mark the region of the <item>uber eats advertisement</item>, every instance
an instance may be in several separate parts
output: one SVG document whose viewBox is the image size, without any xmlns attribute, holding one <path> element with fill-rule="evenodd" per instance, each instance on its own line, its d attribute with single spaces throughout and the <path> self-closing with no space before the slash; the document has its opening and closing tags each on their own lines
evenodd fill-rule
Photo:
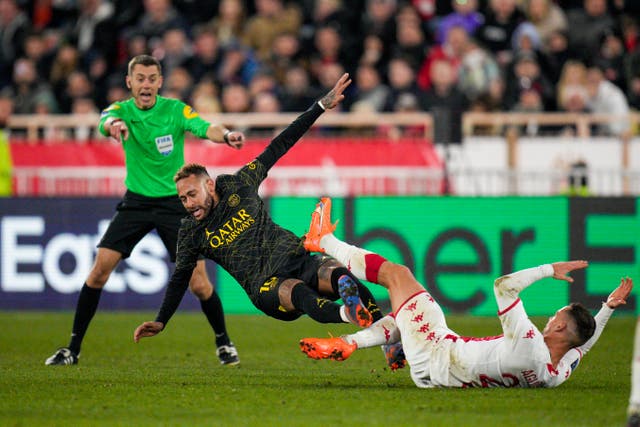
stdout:
<svg viewBox="0 0 640 427">
<path fill-rule="evenodd" d="M 339 221 L 335 234 L 342 240 L 378 253 L 390 260 L 407 265 L 447 312 L 496 315 L 493 282 L 497 277 L 517 270 L 557 261 L 584 259 L 591 263 L 587 270 L 573 272 L 574 284 L 544 278 L 521 293 L 529 315 L 547 315 L 571 301 L 579 301 L 595 311 L 624 276 L 640 281 L 640 263 L 638 259 L 640 221 L 637 198 L 502 197 L 356 197 L 352 198 L 333 198 L 332 221 Z M 0 309 L 72 310 L 93 262 L 97 245 L 120 199 L 108 198 L 0 198 Z M 151 232 L 138 245 L 130 257 L 121 262 L 102 293 L 100 310 L 157 310 L 173 268 L 161 239 Z M 274 221 L 301 236 L 306 232 L 317 198 L 273 197 L 265 200 Z M 208 271 L 222 298 L 226 313 L 257 313 L 240 286 L 216 264 L 208 260 Z M 196 297 L 186 294 L 180 309 L 200 309 Z M 381 286 L 365 282 L 381 302 L 387 299 L 386 291 Z M 632 297 L 621 311 L 636 313 L 636 299 Z"/>
</svg>

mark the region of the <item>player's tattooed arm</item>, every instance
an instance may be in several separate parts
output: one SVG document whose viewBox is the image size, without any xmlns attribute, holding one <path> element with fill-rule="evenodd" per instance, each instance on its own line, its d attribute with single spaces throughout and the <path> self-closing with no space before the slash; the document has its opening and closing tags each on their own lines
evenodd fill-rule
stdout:
<svg viewBox="0 0 640 427">
<path fill-rule="evenodd" d="M 338 105 L 345 97 L 343 93 L 346 88 L 350 85 L 351 81 L 348 73 L 344 73 L 334 86 L 325 96 L 321 98 L 320 102 L 325 110 L 328 109 L 332 109 Z"/>
</svg>

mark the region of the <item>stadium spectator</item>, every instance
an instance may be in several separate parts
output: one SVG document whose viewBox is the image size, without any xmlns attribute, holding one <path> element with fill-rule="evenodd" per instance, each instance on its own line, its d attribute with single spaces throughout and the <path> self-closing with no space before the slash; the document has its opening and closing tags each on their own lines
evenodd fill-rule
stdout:
<svg viewBox="0 0 640 427">
<path fill-rule="evenodd" d="M 315 0 L 306 3 L 313 3 L 308 7 L 303 9 L 304 21 L 299 33 L 301 43 L 301 47 L 307 57 L 314 51 L 314 39 L 317 29 L 328 26 L 335 28 L 340 34 L 344 48 L 348 52 L 353 52 L 356 56 L 360 56 L 362 37 L 359 30 L 361 16 L 359 12 L 359 4 L 364 0 L 352 0 L 347 2 L 347 8 L 342 0 Z"/>
<path fill-rule="evenodd" d="M 387 46 L 392 46 L 395 40 L 396 28 L 395 15 L 398 7 L 397 0 L 366 0 L 366 4 L 362 16 L 362 22 L 360 27 L 364 33 L 377 35 L 383 42 Z"/>
<path fill-rule="evenodd" d="M 17 114 L 58 113 L 58 105 L 54 93 L 49 84 L 38 76 L 35 64 L 31 59 L 23 58 L 19 58 L 14 62 L 13 71 L 13 84 L 9 87 L 7 92 L 13 98 L 14 102 L 13 112 Z"/>
<path fill-rule="evenodd" d="M 317 29 L 314 38 L 314 44 L 315 50 L 310 56 L 310 70 L 314 79 L 319 79 L 319 75 L 324 67 L 331 64 L 338 64 L 348 72 L 353 71 L 352 67 L 356 65 L 355 58 L 350 58 L 350 52 L 346 51 L 342 43 L 341 37 L 336 27 L 331 26 L 326 26 Z"/>
<path fill-rule="evenodd" d="M 295 65 L 301 65 L 307 68 L 309 61 L 304 57 L 299 39 L 296 34 L 290 33 L 282 33 L 277 35 L 274 41 L 269 58 L 262 63 L 263 67 L 269 69 L 273 74 L 276 80 L 279 85 L 284 82 L 286 71 L 291 67 Z"/>
<path fill-rule="evenodd" d="M 88 97 L 77 97 L 72 100 L 71 109 L 71 114 L 80 115 L 97 114 L 99 111 L 92 98 Z M 69 137 L 77 143 L 86 143 L 96 138 L 98 134 L 96 127 L 92 126 L 79 125 L 69 130 L 71 131 Z"/>
<path fill-rule="evenodd" d="M 583 0 L 583 8 L 573 9 L 567 12 L 568 25 L 569 45 L 570 49 L 576 57 L 588 60 L 594 52 L 598 50 L 600 38 L 605 32 L 618 31 L 618 27 L 615 20 L 607 10 L 607 0 Z"/>
<path fill-rule="evenodd" d="M 201 115 L 220 113 L 222 109 L 219 98 L 219 92 L 218 88 L 213 81 L 206 79 L 202 80 L 195 86 L 191 96 L 191 103 L 196 111 Z"/>
<path fill-rule="evenodd" d="M 93 95 L 93 86 L 86 73 L 79 70 L 74 70 L 67 77 L 64 91 L 59 99 L 60 105 L 59 104 L 60 112 L 67 114 L 71 113 L 73 103 L 75 99 L 82 98 L 91 98 Z"/>
<path fill-rule="evenodd" d="M 225 47 L 223 58 L 217 73 L 217 80 L 220 85 L 238 83 L 248 85 L 257 71 L 260 65 L 255 56 L 253 51 L 240 43 L 232 43 Z"/>
<path fill-rule="evenodd" d="M 365 64 L 374 66 L 382 76 L 386 70 L 388 64 L 390 47 L 385 46 L 380 37 L 374 34 L 369 34 L 365 36 L 363 43 L 363 52 L 359 59 L 359 64 Z"/>
<path fill-rule="evenodd" d="M 449 29 L 446 35 L 445 43 L 432 47 L 421 67 L 417 76 L 417 82 L 420 87 L 425 90 L 429 88 L 431 83 L 431 65 L 435 60 L 442 59 L 446 60 L 451 64 L 454 74 L 457 76 L 459 72 L 459 68 L 462 61 L 462 58 L 469 47 L 471 43 L 470 37 L 464 27 L 455 25 Z"/>
<path fill-rule="evenodd" d="M 243 0 L 221 0 L 219 4 L 218 13 L 210 22 L 209 24 L 216 36 L 221 46 L 225 47 L 232 43 L 237 43 L 242 39 L 247 16 L 247 12 Z"/>
<path fill-rule="evenodd" d="M 516 0 L 489 0 L 489 4 L 488 9 L 485 13 L 485 21 L 477 30 L 476 37 L 483 48 L 494 55 L 498 64 L 503 67 L 512 61 L 511 42 L 513 34 L 517 27 L 525 20 L 525 16 L 516 6 Z"/>
<path fill-rule="evenodd" d="M 335 108 L 344 97 L 343 92 L 351 81 L 345 73 L 331 90 L 273 139 L 264 151 L 252 161 L 232 175 L 221 175 L 212 180 L 205 167 L 198 164 L 185 165 L 176 174 L 174 179 L 183 205 L 191 215 L 180 227 L 176 268 L 167 286 L 163 302 L 155 321 L 142 323 L 134 332 L 134 341 L 155 335 L 163 330 L 181 302 L 199 255 L 213 260 L 233 277 L 245 291 L 256 308 L 272 318 L 285 321 L 294 321 L 304 314 L 321 323 L 352 323 L 363 328 L 382 316 L 370 291 L 350 274 L 346 267 L 327 257 L 311 255 L 305 251 L 300 237 L 274 223 L 270 218 L 258 191 L 268 172 L 275 164 L 305 133 L 324 111 Z M 225 224 L 234 224 L 229 233 L 211 232 L 204 236 L 204 226 L 209 230 L 222 230 Z M 338 298 L 342 298 L 344 305 L 334 303 Z"/>
<path fill-rule="evenodd" d="M 238 83 L 234 84 L 230 84 L 223 86 L 221 97 L 222 110 L 226 113 L 242 113 L 250 111 L 251 103 L 251 97 L 247 88 L 241 84 Z"/>
<path fill-rule="evenodd" d="M 630 106 L 636 110 L 640 110 L 640 49 L 637 50 L 628 55 L 625 59 L 625 66 L 627 79 L 628 97 Z"/>
<path fill-rule="evenodd" d="M 37 31 L 32 31 L 27 34 L 24 41 L 24 57 L 32 60 L 36 64 L 36 68 L 38 75 L 48 80 L 52 60 L 53 62 L 53 55 L 47 47 L 46 41 L 43 32 Z"/>
<path fill-rule="evenodd" d="M 432 63 L 431 72 L 431 87 L 426 91 L 424 99 L 424 108 L 433 115 L 434 127 L 434 141 L 439 144 L 462 143 L 462 113 L 468 109 L 468 101 L 466 97 L 457 87 L 457 80 L 451 65 L 449 61 L 443 60 L 436 60 Z"/>
<path fill-rule="evenodd" d="M 464 28 L 469 36 L 473 36 L 478 28 L 484 23 L 484 15 L 479 11 L 478 0 L 451 0 L 453 12 L 444 16 L 438 23 L 435 41 L 439 44 L 445 43 L 449 29 L 455 26 Z"/>
<path fill-rule="evenodd" d="M 391 48 L 391 57 L 402 57 L 407 60 L 416 73 L 419 69 L 426 56 L 429 43 L 428 38 L 421 24 L 420 17 L 411 5 L 404 5 L 399 8 L 396 18 L 396 33 L 395 42 Z"/>
<path fill-rule="evenodd" d="M 549 39 L 549 43 L 543 51 L 546 65 L 546 71 L 551 82 L 555 84 L 559 80 L 563 68 L 565 64 L 571 57 L 568 45 L 568 37 L 566 33 L 557 31 L 551 34 Z"/>
<path fill-rule="evenodd" d="M 153 52 L 161 43 L 164 33 L 173 28 L 179 28 L 187 32 L 189 27 L 183 16 L 172 4 L 171 0 L 143 0 L 144 12 L 140 17 L 133 31 L 138 34 L 142 35 L 146 39 L 150 52 Z"/>
<path fill-rule="evenodd" d="M 258 60 L 262 61 L 267 60 L 270 53 L 273 42 L 277 35 L 286 32 L 297 34 L 302 24 L 302 15 L 298 6 L 292 3 L 285 6 L 282 0 L 256 0 L 255 4 L 256 8 L 256 14 L 248 18 L 244 32 L 243 43 L 255 52 Z"/>
<path fill-rule="evenodd" d="M 418 85 L 416 81 L 416 73 L 407 60 L 401 57 L 394 58 L 389 62 L 387 76 L 388 76 L 390 92 L 385 104 L 385 111 L 394 111 L 398 100 L 405 94 L 409 94 L 415 97 L 420 110 L 426 110 L 425 99 L 425 93 Z"/>
<path fill-rule="evenodd" d="M 390 95 L 390 91 L 388 86 L 382 82 L 381 78 L 376 69 L 370 65 L 363 64 L 358 67 L 355 78 L 355 84 L 353 89 L 353 93 L 350 97 L 349 109 L 353 111 L 365 111 L 380 112 L 384 110 L 387 100 Z"/>
<path fill-rule="evenodd" d="M 469 41 L 461 59 L 460 65 L 458 69 L 458 88 L 465 94 L 469 100 L 473 100 L 483 94 L 489 94 L 498 104 L 502 102 L 504 89 L 504 83 L 500 67 L 492 55 L 473 41 Z"/>
<path fill-rule="evenodd" d="M 0 88 L 7 86 L 11 83 L 10 78 L 15 60 L 23 55 L 24 41 L 30 29 L 30 23 L 28 17 L 19 7 L 17 0 L 0 0 Z"/>
<path fill-rule="evenodd" d="M 186 212 L 176 196 L 175 187 L 171 181 L 172 174 L 184 163 L 184 132 L 189 131 L 199 137 L 240 149 L 245 141 L 242 133 L 231 131 L 222 126 L 208 123 L 183 102 L 159 97 L 158 92 L 163 83 L 161 65 L 156 58 L 144 55 L 130 60 L 126 82 L 132 97 L 125 101 L 115 104 L 104 110 L 99 123 L 100 132 L 123 143 L 127 175 L 125 179 L 127 190 L 99 244 L 94 264 L 79 294 L 73 323 L 71 339 L 67 347 L 60 348 L 45 361 L 46 365 L 77 365 L 83 339 L 98 306 L 102 289 L 121 260 L 127 258 L 140 240 L 153 229 L 157 230 L 172 260 L 175 261 L 179 224 Z M 217 355 L 222 364 L 239 364 L 238 354 L 227 333 L 221 301 L 208 279 L 203 260 L 194 260 L 193 268 L 184 279 L 200 301 L 202 309 L 216 335 Z M 141 135 L 147 143 L 140 140 Z"/>
<path fill-rule="evenodd" d="M 604 73 L 600 68 L 593 66 L 587 70 L 587 82 L 586 86 L 589 94 L 588 107 L 590 111 L 594 113 L 613 114 L 621 118 L 620 120 L 596 126 L 596 132 L 602 135 L 624 137 L 630 134 L 629 112 L 629 107 L 625 96 L 621 89 L 616 86 L 605 78 Z"/>
<path fill-rule="evenodd" d="M 518 53 L 513 66 L 513 73 L 507 76 L 505 92 L 503 98 L 503 105 L 507 110 L 511 110 L 520 99 L 520 94 L 524 91 L 532 90 L 538 92 L 541 98 L 543 104 L 544 110 L 551 110 L 555 105 L 555 91 L 553 86 L 549 80 L 543 74 L 540 66 L 534 53 L 530 51 L 523 51 Z"/>
<path fill-rule="evenodd" d="M 170 76 L 176 68 L 181 67 L 192 57 L 193 53 L 192 44 L 184 29 L 176 27 L 167 29 L 162 35 L 161 41 L 153 51 L 153 55 L 160 60 L 165 75 Z"/>
<path fill-rule="evenodd" d="M 590 64 L 596 66 L 602 70 L 606 79 L 614 84 L 624 92 L 626 91 L 627 78 L 626 78 L 624 65 L 625 57 L 625 48 L 621 33 L 605 32 L 601 36 L 598 50 L 592 58 Z"/>
<path fill-rule="evenodd" d="M 48 80 L 52 86 L 57 99 L 62 99 L 66 86 L 67 77 L 74 71 L 81 69 L 81 59 L 77 47 L 72 44 L 64 43 L 57 51 L 52 63 Z"/>
<path fill-rule="evenodd" d="M 248 85 L 248 89 L 250 97 L 253 98 L 259 94 L 259 93 L 266 92 L 277 94 L 279 87 L 278 82 L 273 74 L 270 69 L 263 68 L 257 71 L 252 78 Z"/>
<path fill-rule="evenodd" d="M 448 327 L 442 308 L 417 280 L 406 266 L 390 262 L 379 255 L 338 240 L 332 233 L 335 227 L 331 227 L 330 204 L 321 203 L 314 213 L 310 230 L 305 240 L 305 248 L 310 251 L 325 252 L 351 268 L 352 275 L 384 286 L 388 290 L 393 312 L 366 329 L 342 337 L 330 338 L 306 338 L 300 341 L 301 350 L 311 358 L 345 360 L 357 349 L 400 342 L 409 365 L 411 378 L 418 388 L 449 387 L 522 387 L 557 387 L 567 380 L 577 367 L 583 357 L 596 343 L 614 310 L 625 304 L 633 286 L 631 278 L 623 278 L 618 286 L 609 296 L 595 317 L 580 303 L 573 303 L 558 310 L 541 331 L 529 320 L 520 297 L 521 292 L 536 281 L 549 277 L 571 283 L 573 279 L 567 274 L 588 267 L 587 261 L 557 262 L 515 272 L 495 279 L 494 291 L 503 332 L 500 336 L 480 338 L 462 337 Z"/>
<path fill-rule="evenodd" d="M 113 41 L 117 39 L 117 28 L 115 24 L 113 4 L 109 1 L 105 0 L 79 0 L 78 3 L 79 8 L 77 22 L 66 31 L 66 39 L 77 47 L 80 55 L 87 62 L 95 56 L 101 56 L 106 58 L 109 64 L 115 63 L 117 52 L 117 44 Z"/>
<path fill-rule="evenodd" d="M 162 94 L 167 97 L 178 99 L 190 99 L 194 83 L 193 79 L 187 70 L 183 67 L 176 67 L 168 74 L 164 83 L 163 82 Z"/>
<path fill-rule="evenodd" d="M 551 0 L 525 0 L 524 12 L 527 18 L 535 27 L 542 41 L 542 48 L 543 50 L 550 45 L 550 40 L 554 33 L 566 31 L 568 26 L 566 14 L 560 7 Z"/>
<path fill-rule="evenodd" d="M 281 88 L 281 98 L 282 110 L 285 112 L 302 112 L 313 100 L 317 98 L 316 93 L 310 82 L 309 75 L 303 67 L 298 65 L 294 65 L 287 70 L 284 82 Z"/>
<path fill-rule="evenodd" d="M 217 80 L 217 74 L 222 63 L 224 52 L 219 43 L 218 37 L 215 31 L 209 26 L 200 25 L 193 30 L 194 36 L 192 54 L 181 63 L 189 72 L 194 81 L 197 82 L 205 78 Z"/>
</svg>

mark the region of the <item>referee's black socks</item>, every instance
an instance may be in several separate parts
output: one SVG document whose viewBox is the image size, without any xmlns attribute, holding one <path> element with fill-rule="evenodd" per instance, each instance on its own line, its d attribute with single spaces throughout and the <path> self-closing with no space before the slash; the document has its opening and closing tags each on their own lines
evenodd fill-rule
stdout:
<svg viewBox="0 0 640 427">
<path fill-rule="evenodd" d="M 79 355 L 84 336 L 95 313 L 100 299 L 102 288 L 91 288 L 85 283 L 84 283 L 79 295 L 77 303 L 69 349 Z"/>
</svg>

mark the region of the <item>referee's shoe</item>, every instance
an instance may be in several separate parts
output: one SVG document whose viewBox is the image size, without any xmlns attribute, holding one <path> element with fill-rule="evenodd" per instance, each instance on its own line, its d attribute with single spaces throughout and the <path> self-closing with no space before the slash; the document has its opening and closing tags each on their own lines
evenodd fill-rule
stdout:
<svg viewBox="0 0 640 427">
<path fill-rule="evenodd" d="M 45 361 L 45 365 L 76 365 L 78 362 L 78 357 L 80 356 L 68 348 L 64 347 L 58 349 L 54 354 Z"/>
</svg>

